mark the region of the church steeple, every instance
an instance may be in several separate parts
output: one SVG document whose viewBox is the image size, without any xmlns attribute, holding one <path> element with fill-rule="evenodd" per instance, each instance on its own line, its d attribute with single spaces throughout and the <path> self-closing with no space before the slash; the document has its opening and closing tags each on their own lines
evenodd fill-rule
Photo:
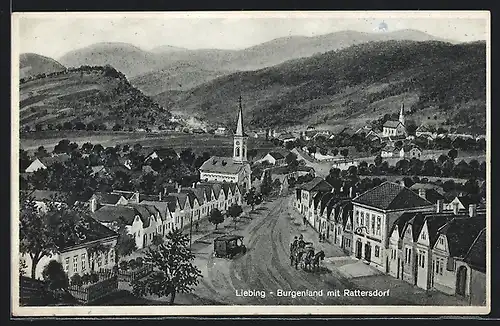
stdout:
<svg viewBox="0 0 500 326">
<path fill-rule="evenodd" d="M 399 121 L 403 126 L 405 125 L 404 110 L 404 103 L 401 103 L 401 107 L 399 117 Z"/>
<path fill-rule="evenodd" d="M 243 122 L 242 103 L 242 99 L 240 94 L 239 101 L 239 112 L 238 116 L 236 132 L 235 135 L 238 136 L 244 136 L 244 127 Z"/>
<path fill-rule="evenodd" d="M 243 163 L 247 162 L 247 137 L 244 131 L 242 105 L 241 94 L 239 100 L 239 110 L 236 131 L 234 135 L 233 161 L 236 163 Z"/>
</svg>

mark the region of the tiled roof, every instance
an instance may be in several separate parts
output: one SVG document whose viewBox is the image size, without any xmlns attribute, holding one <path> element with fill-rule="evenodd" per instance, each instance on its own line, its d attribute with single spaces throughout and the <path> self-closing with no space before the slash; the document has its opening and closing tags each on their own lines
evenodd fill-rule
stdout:
<svg viewBox="0 0 500 326">
<path fill-rule="evenodd" d="M 396 219 L 391 227 L 389 234 L 391 236 L 395 229 L 398 228 L 399 236 L 400 239 L 402 239 L 404 234 L 404 232 L 409 221 L 415 217 L 416 213 L 412 212 L 406 212 L 402 214 Z"/>
<path fill-rule="evenodd" d="M 133 207 L 118 205 L 120 206 L 103 206 L 93 213 L 94 218 L 100 222 L 107 223 L 115 221 L 119 221 L 121 218 L 128 225 L 132 225 L 133 222 L 137 213 Z"/>
<path fill-rule="evenodd" d="M 322 178 L 320 177 L 315 177 L 314 179 L 300 186 L 299 187 L 304 190 L 309 191 L 331 191 L 332 187 L 331 185 Z"/>
<path fill-rule="evenodd" d="M 160 214 L 160 218 L 161 216 L 162 220 L 165 220 L 167 216 L 167 211 L 169 208 L 169 203 L 166 201 L 155 201 L 143 200 L 145 201 L 142 201 L 138 204 L 141 205 L 152 206 L 156 208 L 156 209 Z"/>
<path fill-rule="evenodd" d="M 103 225 L 93 218 L 89 218 L 87 221 L 89 224 L 89 228 L 86 230 L 84 239 L 81 239 L 75 242 L 69 242 L 66 238 L 63 243 L 57 243 L 58 246 L 61 251 L 65 251 L 69 250 L 72 246 L 80 245 L 91 242 L 115 236 L 118 236 L 118 234 L 112 230 L 107 227 Z"/>
<path fill-rule="evenodd" d="M 320 202 L 323 196 L 327 194 L 324 192 L 319 192 L 317 193 L 316 194 L 313 199 L 314 209 L 317 209 Z"/>
<path fill-rule="evenodd" d="M 202 164 L 199 170 L 205 172 L 235 174 L 240 172 L 247 164 L 243 164 L 234 162 L 232 158 L 228 157 L 221 157 L 213 156 Z"/>
<path fill-rule="evenodd" d="M 174 201 L 170 198 L 176 198 L 179 204 L 179 206 L 181 210 L 184 209 L 186 202 L 187 204 L 187 199 L 188 195 L 186 193 L 182 193 L 173 193 L 168 195 L 168 197 L 166 197 L 166 200 L 170 201 Z"/>
<path fill-rule="evenodd" d="M 445 198 L 443 195 L 434 189 L 428 189 L 426 190 L 425 191 L 425 199 L 434 204 L 436 204 L 438 200 L 443 200 L 444 203 Z M 416 192 L 417 194 L 419 193 L 417 192 Z"/>
<path fill-rule="evenodd" d="M 47 168 L 48 167 L 56 163 L 62 163 L 70 159 L 70 156 L 67 154 L 62 154 L 51 157 L 47 157 L 39 158 L 39 161 L 44 164 Z"/>
<path fill-rule="evenodd" d="M 473 218 L 455 218 L 446 225 L 440 230 L 441 233 L 446 235 L 448 242 L 448 246 L 451 257 L 464 257 L 467 253 L 472 244 L 481 231 L 485 228 L 486 222 L 484 217 L 477 216 Z"/>
<path fill-rule="evenodd" d="M 439 236 L 438 230 L 443 226 L 454 218 L 453 214 L 446 212 L 439 213 L 431 214 L 426 216 L 426 221 L 429 234 L 429 243 L 431 248 L 433 247 Z"/>
<path fill-rule="evenodd" d="M 269 153 L 274 159 L 278 160 L 286 158 L 280 153 L 278 152 L 271 152 Z"/>
<path fill-rule="evenodd" d="M 389 120 L 384 123 L 383 127 L 392 128 L 396 128 L 402 123 L 399 121 L 395 121 Z"/>
<path fill-rule="evenodd" d="M 330 192 L 326 192 L 322 197 L 320 203 L 320 214 L 323 214 L 324 210 L 328 207 L 328 204 L 335 196 L 336 195 Z"/>
<path fill-rule="evenodd" d="M 132 204 L 128 206 L 135 208 L 134 209 L 140 214 L 138 214 L 140 217 L 143 223 L 143 227 L 149 227 L 150 223 L 150 219 L 151 215 L 156 217 L 157 213 L 159 213 L 155 206 L 151 205 L 139 204 Z"/>
<path fill-rule="evenodd" d="M 97 199 L 100 204 L 105 204 L 116 205 L 122 196 L 120 195 L 122 194 L 104 193 L 96 193 L 95 195 Z"/>
<path fill-rule="evenodd" d="M 296 154 L 301 156 L 305 159 L 310 162 L 314 162 L 315 160 L 311 155 L 307 153 L 303 150 L 299 148 L 295 148 L 291 151 L 293 152 L 297 153 Z M 300 161 L 300 158 L 299 159 Z"/>
<path fill-rule="evenodd" d="M 470 265 L 471 267 L 484 272 L 486 271 L 486 229 L 483 229 L 479 234 L 464 258 L 464 261 Z"/>
<path fill-rule="evenodd" d="M 476 198 L 472 196 L 460 196 L 462 197 L 457 197 L 458 199 L 466 209 L 468 209 L 470 204 L 479 204 L 480 202 L 479 198 Z"/>
<path fill-rule="evenodd" d="M 351 201 L 350 200 L 345 202 L 342 205 L 341 214 L 342 220 L 342 224 L 345 228 L 345 224 L 346 225 L 348 220 L 351 220 L 351 224 L 352 224 L 353 206 Z"/>
<path fill-rule="evenodd" d="M 353 199 L 353 202 L 358 203 L 385 210 L 393 210 L 426 206 L 432 205 L 430 202 L 420 197 L 408 188 L 395 183 L 389 182 L 387 181 L 376 187 L 369 190 Z"/>
<path fill-rule="evenodd" d="M 181 192 L 190 193 L 194 195 L 197 199 L 199 204 L 202 205 L 203 205 L 205 201 L 204 194 L 204 189 L 199 187 L 197 188 L 186 188 L 181 190 Z"/>
</svg>

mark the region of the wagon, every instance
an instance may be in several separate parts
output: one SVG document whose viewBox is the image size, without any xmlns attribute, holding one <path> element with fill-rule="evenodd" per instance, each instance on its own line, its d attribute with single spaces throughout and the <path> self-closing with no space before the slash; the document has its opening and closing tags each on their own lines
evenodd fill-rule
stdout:
<svg viewBox="0 0 500 326">
<path fill-rule="evenodd" d="M 221 257 L 232 258 L 236 255 L 240 253 L 246 253 L 246 246 L 242 243 L 243 236 L 237 235 L 225 235 L 219 237 L 214 240 L 214 253 L 215 257 Z"/>
</svg>

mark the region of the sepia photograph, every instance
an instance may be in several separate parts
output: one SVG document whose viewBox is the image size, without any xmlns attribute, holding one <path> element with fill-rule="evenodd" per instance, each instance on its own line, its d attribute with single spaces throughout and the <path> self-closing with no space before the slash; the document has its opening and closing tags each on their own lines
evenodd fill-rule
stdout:
<svg viewBox="0 0 500 326">
<path fill-rule="evenodd" d="M 12 16 L 11 276 L 12 316 L 150 316 L 353 314 L 487 314 L 490 310 L 490 35 L 489 11 L 322 11 L 214 12 L 13 12 Z"/>
</svg>

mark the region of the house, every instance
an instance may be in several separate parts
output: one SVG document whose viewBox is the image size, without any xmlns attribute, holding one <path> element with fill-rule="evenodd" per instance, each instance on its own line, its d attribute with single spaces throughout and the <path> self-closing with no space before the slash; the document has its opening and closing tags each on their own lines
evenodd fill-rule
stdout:
<svg viewBox="0 0 500 326">
<path fill-rule="evenodd" d="M 69 278 L 76 274 L 84 274 L 93 271 L 99 271 L 102 269 L 112 269 L 115 265 L 115 247 L 118 236 L 116 232 L 108 228 L 91 218 L 87 220 L 89 227 L 83 232 L 78 240 L 74 241 L 61 237 L 56 240 L 59 253 L 43 257 L 38 263 L 35 270 L 35 279 L 42 279 L 42 274 L 44 267 L 48 264 L 50 260 L 56 260 L 62 265 Z M 27 264 L 25 269 L 26 275 L 31 275 L 32 261 L 30 255 L 22 255 L 21 259 Z M 102 246 L 102 251 L 95 255 L 91 253 L 96 246 Z"/>
<path fill-rule="evenodd" d="M 423 189 L 428 190 L 432 189 L 443 195 L 445 193 L 443 187 L 430 183 L 415 183 L 409 188 L 412 190 L 418 193 L 419 189 Z"/>
<path fill-rule="evenodd" d="M 28 173 L 32 173 L 40 169 L 46 169 L 51 166 L 57 163 L 63 163 L 69 160 L 70 156 L 66 154 L 62 154 L 58 155 L 49 157 L 37 158 L 26 168 L 25 172 Z"/>
<path fill-rule="evenodd" d="M 233 137 L 233 157 L 222 157 L 214 156 L 203 163 L 199 169 L 200 175 L 200 180 L 214 182 L 232 182 L 242 186 L 245 192 L 251 188 L 251 169 L 247 157 L 248 137 L 244 131 L 243 114 L 240 98 L 240 103 L 236 131 Z"/>
<path fill-rule="evenodd" d="M 353 166 L 357 167 L 359 163 L 353 159 L 341 158 L 343 159 L 337 159 L 333 161 L 331 169 L 332 168 L 336 168 L 342 170 L 348 170 L 349 168 L 349 167 Z"/>
<path fill-rule="evenodd" d="M 107 168 L 102 165 L 97 165 L 99 166 L 92 166 L 91 169 L 91 176 L 100 177 L 109 177 L 110 175 L 107 169 Z"/>
<path fill-rule="evenodd" d="M 40 190 L 36 189 L 31 191 L 22 191 L 21 193 L 27 197 L 32 198 L 36 205 L 38 209 L 42 210 L 46 210 L 48 202 L 58 205 L 65 203 L 69 205 L 73 205 L 79 203 L 85 205 L 90 205 L 91 194 L 76 194 L 65 192 L 60 191 Z"/>
<path fill-rule="evenodd" d="M 262 158 L 256 161 L 257 162 L 261 163 L 264 162 L 268 162 L 269 164 L 276 165 L 285 165 L 286 163 L 286 161 L 285 156 L 278 152 L 269 152 Z"/>
<path fill-rule="evenodd" d="M 224 127 L 219 127 L 215 130 L 214 134 L 217 135 L 227 135 L 228 133 L 226 128 Z"/>
<path fill-rule="evenodd" d="M 147 154 L 145 157 L 144 162 L 147 162 L 151 160 L 158 159 L 162 161 L 166 159 L 176 159 L 180 157 L 180 156 L 174 149 L 170 148 L 161 148 L 159 149 L 155 149 Z"/>
<path fill-rule="evenodd" d="M 299 185 L 296 190 L 296 202 L 297 208 L 300 212 L 303 215 L 310 221 L 311 225 L 314 225 L 314 212 L 310 209 L 311 205 L 314 195 L 318 192 L 330 192 L 333 188 L 329 183 L 322 178 L 316 176 L 314 179 L 302 185 Z"/>
<path fill-rule="evenodd" d="M 445 199 L 444 195 L 443 195 L 436 190 L 432 188 L 428 189 L 423 188 L 419 188 L 418 190 L 411 189 L 421 197 L 427 200 L 433 204 L 437 204 L 437 203 L 440 199 L 443 203 Z"/>
<path fill-rule="evenodd" d="M 400 158 L 409 159 L 414 159 L 412 158 L 420 159 L 420 158 L 422 154 L 422 150 L 417 145 L 413 144 L 404 144 L 399 151 L 399 156 Z"/>
<path fill-rule="evenodd" d="M 389 143 L 381 149 L 381 157 L 384 158 L 393 157 L 395 153 L 397 150 L 393 143 Z"/>
<path fill-rule="evenodd" d="M 471 305 L 486 306 L 486 229 L 483 229 L 474 241 L 471 247 L 465 256 L 463 260 L 457 260 L 457 294 L 464 297 L 468 298 Z"/>
<path fill-rule="evenodd" d="M 464 217 L 462 216 L 457 217 L 439 229 L 437 240 L 432 249 L 432 258 L 431 281 L 432 288 L 451 295 L 458 294 L 456 295 L 466 296 L 466 270 L 462 265 L 459 271 L 457 268 L 457 261 L 463 260 L 474 242 L 486 225 L 485 213 L 476 214 L 475 209 L 471 207 L 469 216 Z"/>
<path fill-rule="evenodd" d="M 99 193 L 94 193 L 90 199 L 90 208 L 92 212 L 97 211 L 100 207 L 105 206 L 111 206 L 126 205 L 130 202 L 120 193 Z"/>
<path fill-rule="evenodd" d="M 468 210 L 470 205 L 472 204 L 479 205 L 480 203 L 480 198 L 478 198 L 474 196 L 468 195 L 465 196 L 461 195 L 463 196 L 458 196 L 454 197 L 451 201 L 447 202 L 444 207 L 445 210 L 451 210 L 455 212 L 457 214 L 461 211 Z"/>
<path fill-rule="evenodd" d="M 292 134 L 287 132 L 287 133 L 280 134 L 278 137 L 279 140 L 281 141 L 285 144 L 289 142 L 295 141 L 297 138 Z"/>
<path fill-rule="evenodd" d="M 415 212 L 428 211 L 433 209 L 432 204 L 428 201 L 416 194 L 408 188 L 396 183 L 389 182 L 385 182 L 380 185 L 369 190 L 361 194 L 352 200 L 354 214 L 353 223 L 354 232 L 353 236 L 354 246 L 353 256 L 357 259 L 362 259 L 367 263 L 383 271 L 387 271 L 390 228 L 403 212 Z"/>
<path fill-rule="evenodd" d="M 316 161 L 316 159 L 311 156 L 311 155 L 307 153 L 302 149 L 298 148 L 295 148 L 291 150 L 291 152 L 297 155 L 297 160 L 302 160 L 306 162 L 310 162 L 311 163 Z"/>
<path fill-rule="evenodd" d="M 435 139 L 437 136 L 436 128 L 433 126 L 421 124 L 416 130 L 415 135 L 418 137 L 425 137 L 429 139 Z"/>
<path fill-rule="evenodd" d="M 475 139 L 475 137 L 471 134 L 470 130 L 466 127 L 460 126 L 461 127 L 453 128 L 452 128 L 448 134 L 448 138 L 449 137 L 453 140 L 457 138 L 470 139 Z"/>
<path fill-rule="evenodd" d="M 191 131 L 195 134 L 202 134 L 206 133 L 205 130 L 204 130 L 200 128 L 196 128 Z"/>
</svg>

